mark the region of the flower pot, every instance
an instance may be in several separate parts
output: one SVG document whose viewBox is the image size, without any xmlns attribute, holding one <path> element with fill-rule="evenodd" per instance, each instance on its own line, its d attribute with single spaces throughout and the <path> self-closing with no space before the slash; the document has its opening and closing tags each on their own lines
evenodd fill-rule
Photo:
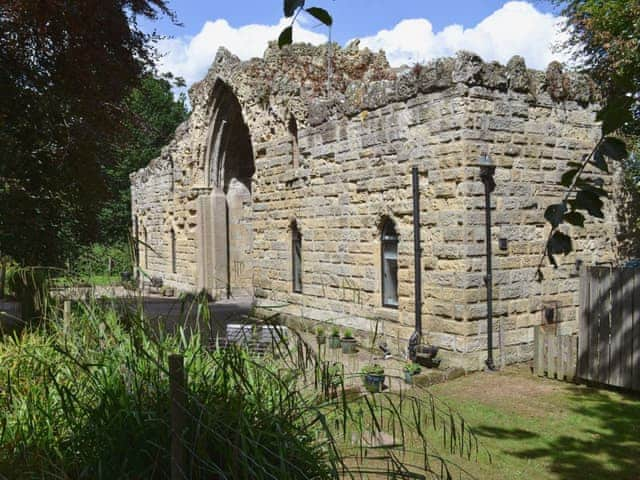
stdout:
<svg viewBox="0 0 640 480">
<path fill-rule="evenodd" d="M 356 353 L 356 339 L 352 338 L 342 338 L 341 341 L 342 353 L 345 354 L 352 354 Z"/>
<path fill-rule="evenodd" d="M 376 393 L 381 391 L 384 382 L 385 376 L 384 374 L 380 375 L 376 374 L 365 374 L 363 378 L 364 386 L 369 392 Z"/>
<path fill-rule="evenodd" d="M 326 338 L 323 334 L 322 336 L 317 335 L 316 338 L 318 345 L 324 345 L 326 342 Z"/>
<path fill-rule="evenodd" d="M 341 347 L 341 340 L 339 336 L 333 336 L 329 337 L 329 348 L 332 349 L 336 349 Z"/>
</svg>

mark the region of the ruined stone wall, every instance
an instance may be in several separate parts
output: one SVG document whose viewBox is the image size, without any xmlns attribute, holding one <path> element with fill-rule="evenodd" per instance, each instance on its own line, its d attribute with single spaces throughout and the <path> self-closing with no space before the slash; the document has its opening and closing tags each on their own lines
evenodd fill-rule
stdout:
<svg viewBox="0 0 640 480">
<path fill-rule="evenodd" d="M 535 273 L 548 231 L 542 214 L 548 205 L 558 201 L 563 192 L 556 184 L 569 161 L 577 161 L 594 146 L 600 131 L 595 119 L 599 94 L 585 76 L 564 73 L 556 63 L 545 72 L 529 71 L 518 56 L 505 67 L 466 53 L 395 74 L 381 56 L 351 48 L 337 50 L 338 78 L 330 95 L 322 95 L 324 49 L 296 45 L 298 52 L 269 50 L 263 59 L 242 62 L 221 51 L 206 79 L 191 90 L 193 114 L 158 161 L 132 176 L 134 214 L 152 228 L 150 244 L 160 252 L 168 252 L 167 233 L 173 224 L 178 237 L 178 270 L 172 275 L 165 256 L 150 257 L 149 273 L 162 276 L 167 284 L 184 289 L 198 288 L 198 250 L 203 248 L 199 230 L 203 212 L 198 201 L 214 187 L 207 180 L 213 93 L 220 78 L 230 86 L 239 100 L 251 137 L 255 166 L 247 221 L 252 225 L 252 257 L 240 274 L 249 275 L 259 305 L 280 306 L 279 311 L 290 315 L 382 333 L 393 350 L 403 352 L 414 325 L 414 275 L 411 167 L 417 166 L 420 173 L 423 303 L 422 310 L 424 339 L 441 347 L 446 364 L 481 369 L 487 351 L 483 188 L 475 161 L 486 152 L 497 165 L 493 209 L 495 347 L 499 347 L 499 330 L 505 347 L 494 355 L 510 363 L 532 358 L 533 326 L 541 324 L 544 305 L 557 306 L 561 331 L 575 332 L 578 283 L 575 259 L 588 263 L 612 261 L 615 230 L 613 207 L 608 203 L 605 221 L 588 220 L 585 229 L 572 229 L 576 252 L 563 258 L 559 269 L 544 268 L 545 282 L 536 283 Z M 392 218 L 399 234 L 399 308 L 382 308 L 380 226 L 385 218 Z M 291 226 L 294 221 L 302 235 L 302 293 L 293 293 Z M 288 131 L 287 124 L 292 114 L 298 123 L 297 135 Z M 162 165 L 173 165 L 173 188 L 168 187 L 168 170 Z M 506 251 L 498 248 L 499 238 L 507 239 Z"/>
</svg>

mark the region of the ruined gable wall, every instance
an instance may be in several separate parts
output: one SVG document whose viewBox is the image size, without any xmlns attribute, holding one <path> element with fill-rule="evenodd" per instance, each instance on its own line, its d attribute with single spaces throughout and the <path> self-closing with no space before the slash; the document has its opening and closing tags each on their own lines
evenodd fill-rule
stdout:
<svg viewBox="0 0 640 480">
<path fill-rule="evenodd" d="M 152 160 L 148 166 L 131 174 L 132 192 L 132 221 L 137 220 L 141 241 L 144 227 L 148 233 L 148 247 L 140 246 L 141 264 L 147 283 L 152 275 L 162 278 L 165 285 L 182 290 L 194 290 L 198 288 L 197 270 L 200 215 L 197 199 L 212 190 L 207 171 L 210 167 L 210 135 L 214 89 L 217 81 L 224 81 L 233 91 L 241 105 L 244 119 L 249 128 L 255 153 L 259 145 L 285 133 L 288 115 L 294 115 L 302 129 L 308 123 L 308 104 L 317 97 L 326 94 L 326 71 L 327 47 L 297 44 L 282 50 L 272 44 L 263 57 L 242 62 L 225 49 L 220 49 L 206 77 L 190 89 L 192 113 L 157 159 Z M 384 54 L 375 54 L 367 50 L 359 50 L 356 43 L 350 48 L 342 49 L 334 45 L 332 91 L 342 94 L 354 80 L 367 81 L 394 78 Z M 172 227 L 176 235 L 176 274 L 171 272 L 171 255 L 170 234 Z"/>
</svg>

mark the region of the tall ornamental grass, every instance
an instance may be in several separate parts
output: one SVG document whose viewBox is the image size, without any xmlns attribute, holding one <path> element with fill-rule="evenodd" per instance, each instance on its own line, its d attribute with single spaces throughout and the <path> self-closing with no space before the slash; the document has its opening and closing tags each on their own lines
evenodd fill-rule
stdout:
<svg viewBox="0 0 640 480">
<path fill-rule="evenodd" d="M 165 479 L 170 477 L 170 413 L 168 355 L 182 352 L 188 379 L 187 404 L 183 406 L 188 423 L 181 437 L 188 459 L 186 479 L 468 478 L 452 457 L 466 461 L 478 455 L 478 441 L 460 417 L 428 395 L 401 393 L 366 394 L 349 387 L 349 379 L 321 359 L 297 334 L 277 339 L 271 353 L 258 356 L 242 348 L 207 349 L 198 332 L 170 334 L 157 329 L 149 330 L 139 303 L 89 300 L 75 303 L 71 317 L 64 321 L 61 307 L 55 302 L 48 303 L 46 321 L 0 339 L 0 479 Z M 445 447 L 444 457 L 433 448 L 434 441 Z M 384 445 L 376 440 L 383 434 L 393 439 Z"/>
</svg>

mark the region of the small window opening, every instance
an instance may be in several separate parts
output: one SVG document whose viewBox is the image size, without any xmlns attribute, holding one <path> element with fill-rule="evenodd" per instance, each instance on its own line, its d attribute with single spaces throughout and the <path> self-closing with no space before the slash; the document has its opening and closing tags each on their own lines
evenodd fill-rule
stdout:
<svg viewBox="0 0 640 480">
<path fill-rule="evenodd" d="M 398 243 L 398 236 L 393 221 L 387 219 L 384 223 L 381 233 L 382 271 L 382 302 L 383 306 L 397 308 L 398 304 L 398 281 L 397 277 Z"/>
<path fill-rule="evenodd" d="M 292 284 L 293 292 L 298 293 L 302 293 L 302 274 L 301 257 L 302 237 L 300 232 L 296 223 L 293 223 L 291 227 L 292 247 Z"/>
<path fill-rule="evenodd" d="M 175 274 L 177 270 L 177 256 L 176 252 L 177 248 L 176 243 L 176 237 L 175 230 L 171 229 L 170 233 L 171 239 L 170 238 L 171 246 L 171 271 L 174 275 Z"/>
<path fill-rule="evenodd" d="M 300 153 L 298 139 L 298 129 L 297 122 L 294 116 L 290 115 L 289 117 L 288 128 L 290 135 L 291 142 L 292 148 L 292 164 L 293 168 L 298 168 L 300 165 Z"/>
</svg>

